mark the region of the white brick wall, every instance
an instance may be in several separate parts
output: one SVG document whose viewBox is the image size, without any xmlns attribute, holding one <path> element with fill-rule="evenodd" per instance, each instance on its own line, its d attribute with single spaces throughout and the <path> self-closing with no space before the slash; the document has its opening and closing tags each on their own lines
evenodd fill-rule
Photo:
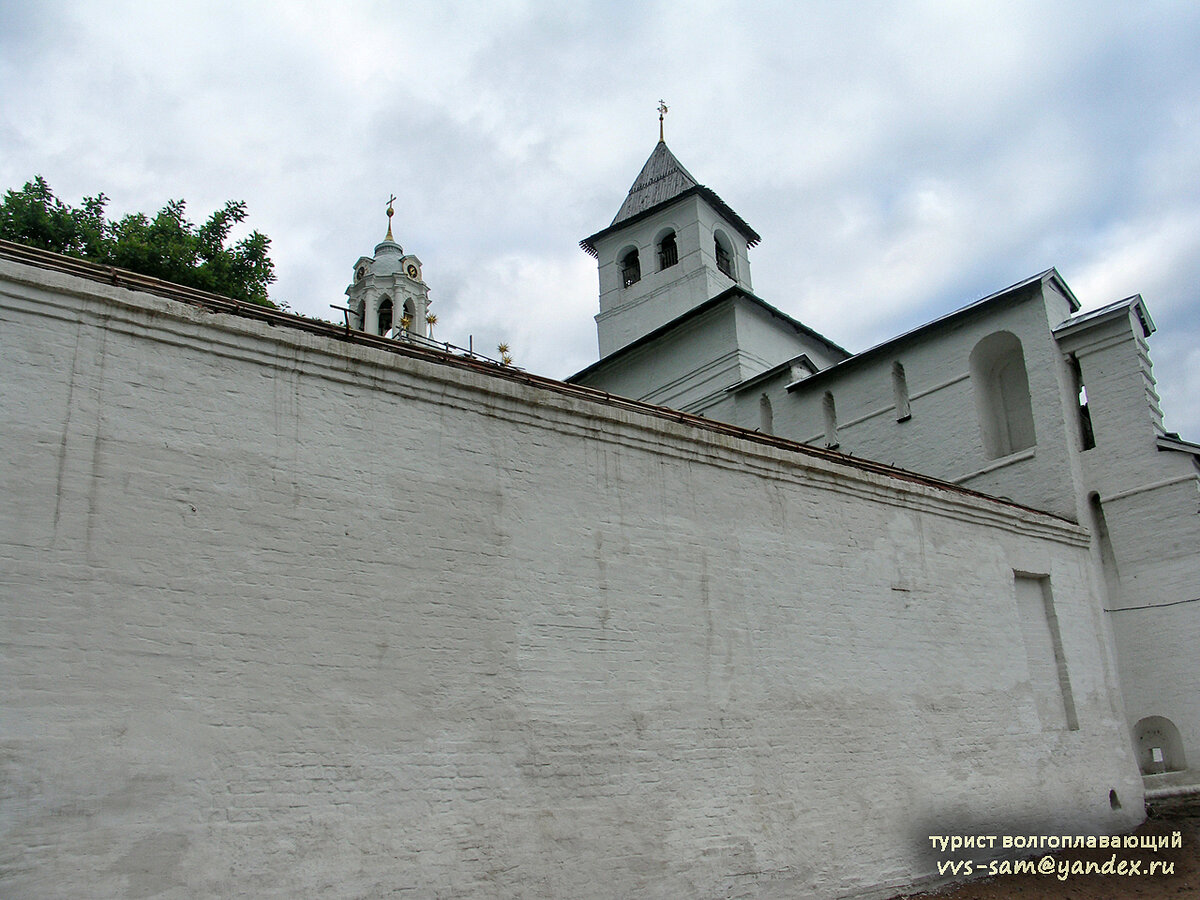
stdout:
<svg viewBox="0 0 1200 900">
<path fill-rule="evenodd" d="M 926 836 L 982 823 L 991 828 L 1121 829 L 1139 818 L 1141 791 L 1106 658 L 1084 532 L 1054 518 L 495 377 L 209 312 L 0 261 L 0 487 L 0 689 L 4 696 L 0 893 L 7 897 L 255 896 L 426 897 L 829 897 L 885 891 L 931 872 Z M 1017 616 L 1013 571 L 1050 575 L 1080 728 L 1042 730 Z M 1111 811 L 1108 790 L 1117 789 L 1125 808 Z"/>
<path fill-rule="evenodd" d="M 1190 453 L 1159 451 L 1156 440 L 1161 432 L 1161 416 L 1144 331 L 1136 317 L 1124 315 L 1072 336 L 1066 344 L 1078 357 L 1087 391 L 1097 446 L 1081 454 L 1084 488 L 1099 496 L 1110 538 L 1117 588 L 1109 603 L 1119 660 L 1119 671 L 1130 729 L 1144 717 L 1161 716 L 1169 719 L 1180 732 L 1190 771 L 1172 776 L 1183 783 L 1200 784 L 1200 668 L 1197 663 L 1200 640 L 1200 586 L 1200 472 Z"/>
<path fill-rule="evenodd" d="M 835 395 L 842 451 L 926 473 L 1078 520 L 1091 528 L 1090 495 L 1100 496 L 1112 546 L 1109 607 L 1129 728 L 1147 716 L 1167 716 L 1180 731 L 1191 769 L 1177 779 L 1194 785 L 1200 782 L 1200 675 L 1195 648 L 1200 644 L 1200 564 L 1200 480 L 1192 454 L 1158 450 L 1161 421 L 1144 328 L 1132 309 L 1086 322 L 1061 340 L 1051 331 L 1069 316 L 1065 296 L 1044 284 L 1020 298 L 992 304 L 898 343 L 887 353 L 874 353 L 786 392 L 786 375 L 762 386 L 774 399 L 775 432 L 819 444 L 822 440 L 822 398 L 827 389 Z M 968 356 L 979 341 L 997 330 L 1017 335 L 1022 345 L 1031 395 L 1037 445 L 1005 459 L 989 461 L 984 451 Z M 1069 368 L 1068 353 L 1076 356 L 1087 394 L 1096 447 L 1081 450 L 1077 383 Z M 893 402 L 890 367 L 898 360 L 904 367 L 911 396 L 911 418 L 898 423 Z M 757 411 L 745 396 L 737 412 L 742 424 L 754 422 Z M 1101 574 L 1101 550 L 1097 544 L 1094 559 Z"/>
<path fill-rule="evenodd" d="M 835 397 L 842 451 L 957 482 L 972 489 L 1004 497 L 1072 519 L 1078 514 L 1068 431 L 1075 423 L 1065 423 L 1061 398 L 1067 370 L 1049 329 L 1070 314 L 1066 300 L 1057 292 L 1036 286 L 1026 289 L 1024 299 L 997 304 L 873 356 L 798 385 L 790 394 L 777 391 L 776 432 L 816 444 L 822 443 L 822 398 L 827 389 Z M 972 350 L 983 338 L 1000 331 L 1015 335 L 1021 344 L 1033 405 L 1036 445 L 1032 454 L 1020 454 L 1003 466 L 986 454 L 969 361 Z M 897 423 L 892 382 L 893 363 L 903 364 L 910 396 L 910 419 Z"/>
</svg>

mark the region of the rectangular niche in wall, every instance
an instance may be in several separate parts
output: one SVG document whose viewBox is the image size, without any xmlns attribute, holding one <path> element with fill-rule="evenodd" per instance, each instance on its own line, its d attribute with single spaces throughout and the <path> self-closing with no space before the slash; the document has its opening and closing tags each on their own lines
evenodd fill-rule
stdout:
<svg viewBox="0 0 1200 900">
<path fill-rule="evenodd" d="M 1016 572 L 1015 577 L 1015 589 L 1022 636 L 1026 652 L 1031 682 L 1043 728 L 1078 730 L 1078 721 L 1048 576 Z"/>
</svg>

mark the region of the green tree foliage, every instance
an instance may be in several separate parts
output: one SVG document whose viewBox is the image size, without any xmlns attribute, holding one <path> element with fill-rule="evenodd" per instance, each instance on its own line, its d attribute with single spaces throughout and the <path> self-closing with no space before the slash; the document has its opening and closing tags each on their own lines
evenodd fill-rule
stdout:
<svg viewBox="0 0 1200 900">
<path fill-rule="evenodd" d="M 268 255 L 270 239 L 256 231 L 231 246 L 225 246 L 232 227 L 246 218 L 246 203 L 229 201 L 198 228 L 185 218 L 185 202 L 172 200 L 151 219 L 139 212 L 110 223 L 105 216 L 106 196 L 85 197 L 78 209 L 60 202 L 41 175 L 18 191 L 8 190 L 0 204 L 0 238 L 6 239 L 104 264 L 122 267 L 147 275 L 260 305 L 275 306 L 268 298 L 267 286 L 275 280 L 273 264 Z"/>
</svg>

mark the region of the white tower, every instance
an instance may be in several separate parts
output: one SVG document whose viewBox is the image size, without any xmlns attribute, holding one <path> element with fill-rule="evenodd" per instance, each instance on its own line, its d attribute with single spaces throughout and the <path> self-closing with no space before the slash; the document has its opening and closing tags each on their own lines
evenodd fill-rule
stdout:
<svg viewBox="0 0 1200 900">
<path fill-rule="evenodd" d="M 661 138 L 638 176 L 610 226 L 580 242 L 580 246 L 599 261 L 600 311 L 596 318 L 601 359 L 735 285 L 751 291 L 748 248 L 760 242 L 758 234 L 713 191 L 698 183 L 668 149 Z"/>
<path fill-rule="evenodd" d="M 354 267 L 353 280 L 346 290 L 349 300 L 351 327 L 381 336 L 425 338 L 429 303 L 428 286 L 422 281 L 421 262 L 415 255 L 405 254 L 401 245 L 393 239 L 391 219 L 394 214 L 391 197 L 387 211 L 389 226 L 385 239 L 374 248 L 374 257 L 360 257 Z"/>
</svg>

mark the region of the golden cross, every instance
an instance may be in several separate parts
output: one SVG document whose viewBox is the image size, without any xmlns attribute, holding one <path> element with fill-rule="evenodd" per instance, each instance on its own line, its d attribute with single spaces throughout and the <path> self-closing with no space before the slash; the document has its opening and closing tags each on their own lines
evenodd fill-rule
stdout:
<svg viewBox="0 0 1200 900">
<path fill-rule="evenodd" d="M 668 111 L 668 107 L 661 98 L 658 106 L 660 126 L 660 142 L 664 141 L 663 122 L 664 116 Z"/>
<path fill-rule="evenodd" d="M 393 240 L 391 222 L 394 213 L 393 202 L 397 199 L 393 192 L 389 198 L 388 205 L 386 212 L 388 219 L 388 228 L 386 240 Z"/>
</svg>

